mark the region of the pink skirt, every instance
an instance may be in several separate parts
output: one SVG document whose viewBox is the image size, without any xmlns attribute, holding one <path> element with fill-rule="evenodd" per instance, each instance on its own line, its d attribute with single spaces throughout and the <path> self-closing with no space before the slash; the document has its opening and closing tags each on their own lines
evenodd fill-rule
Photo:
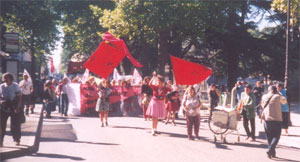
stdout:
<svg viewBox="0 0 300 162">
<path fill-rule="evenodd" d="M 167 112 L 165 108 L 164 101 L 165 100 L 157 100 L 152 98 L 148 106 L 147 110 L 146 115 L 160 119 L 164 119 L 167 115 Z"/>
</svg>

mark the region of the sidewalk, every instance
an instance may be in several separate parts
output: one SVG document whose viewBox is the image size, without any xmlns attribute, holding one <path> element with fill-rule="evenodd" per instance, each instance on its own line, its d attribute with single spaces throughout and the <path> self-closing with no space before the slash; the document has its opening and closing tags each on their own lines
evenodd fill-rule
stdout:
<svg viewBox="0 0 300 162">
<path fill-rule="evenodd" d="M 32 114 L 29 114 L 29 116 L 26 116 L 26 122 L 21 125 L 21 139 L 20 146 L 16 146 L 14 141 L 10 132 L 10 119 L 9 117 L 6 130 L 6 134 L 4 138 L 3 147 L 0 148 L 0 161 L 11 158 L 23 156 L 27 154 L 36 152 L 38 151 L 40 138 L 42 127 L 43 118 L 42 111 L 42 105 L 40 104 L 36 104 L 34 112 L 36 113 Z"/>
</svg>

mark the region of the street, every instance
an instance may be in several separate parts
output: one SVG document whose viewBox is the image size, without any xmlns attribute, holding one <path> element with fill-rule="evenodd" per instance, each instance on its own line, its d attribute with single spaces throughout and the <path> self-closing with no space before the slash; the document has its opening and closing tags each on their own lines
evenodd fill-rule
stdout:
<svg viewBox="0 0 300 162">
<path fill-rule="evenodd" d="M 240 128 L 241 140 L 238 144 L 236 132 L 227 136 L 228 145 L 221 142 L 214 143 L 213 133 L 209 130 L 207 122 L 205 122 L 206 116 L 202 116 L 200 131 L 201 140 L 189 141 L 187 138 L 185 121 L 182 117 L 176 121 L 176 127 L 171 124 L 166 125 L 160 121 L 158 128 L 159 133 L 156 137 L 151 135 L 151 121 L 145 121 L 140 117 L 109 117 L 108 127 L 101 127 L 100 120 L 96 117 L 61 117 L 55 113 L 52 119 L 44 119 L 41 142 L 39 151 L 35 154 L 28 156 L 7 160 L 7 162 L 31 162 L 36 161 L 41 162 L 65 161 L 90 161 L 113 162 L 144 162 L 152 161 L 159 162 L 181 162 L 186 161 L 190 162 L 197 161 L 211 161 L 215 162 L 220 161 L 274 161 L 267 158 L 266 151 L 267 145 L 264 136 L 264 132 L 260 123 L 256 126 L 257 142 L 244 141 L 245 134 L 240 121 L 238 128 Z M 277 156 L 276 161 L 300 161 L 299 155 L 300 151 L 300 143 L 294 143 L 289 146 L 285 139 L 294 138 L 291 134 L 291 137 L 282 137 L 277 148 Z M 294 136 L 299 139 L 299 134 Z"/>
</svg>

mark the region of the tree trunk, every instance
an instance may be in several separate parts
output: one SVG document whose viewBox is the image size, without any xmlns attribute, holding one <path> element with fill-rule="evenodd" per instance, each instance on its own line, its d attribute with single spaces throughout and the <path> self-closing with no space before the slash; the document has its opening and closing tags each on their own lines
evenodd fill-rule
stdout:
<svg viewBox="0 0 300 162">
<path fill-rule="evenodd" d="M 158 68 L 159 69 L 158 73 L 164 76 L 165 76 L 165 71 L 164 67 L 166 63 L 168 60 L 168 54 L 169 56 L 168 49 L 168 42 L 169 32 L 165 31 L 161 31 L 159 34 L 159 38 L 158 53 L 158 61 L 159 59 Z"/>
<path fill-rule="evenodd" d="M 31 42 L 31 46 L 30 50 L 31 54 L 31 62 L 32 60 L 31 65 L 31 75 L 33 86 L 34 87 L 36 78 L 35 74 L 36 68 L 36 59 L 34 53 L 35 53 L 34 44 L 33 36 L 32 35 Z"/>
</svg>

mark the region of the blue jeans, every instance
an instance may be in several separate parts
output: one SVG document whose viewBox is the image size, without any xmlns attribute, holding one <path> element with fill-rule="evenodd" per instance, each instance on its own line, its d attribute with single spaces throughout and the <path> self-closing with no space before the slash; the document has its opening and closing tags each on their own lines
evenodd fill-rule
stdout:
<svg viewBox="0 0 300 162">
<path fill-rule="evenodd" d="M 264 127 L 267 138 L 268 146 L 268 151 L 271 155 L 275 156 L 276 154 L 275 148 L 279 141 L 281 134 L 281 127 L 282 123 L 279 121 L 265 121 L 264 123 Z"/>
</svg>

